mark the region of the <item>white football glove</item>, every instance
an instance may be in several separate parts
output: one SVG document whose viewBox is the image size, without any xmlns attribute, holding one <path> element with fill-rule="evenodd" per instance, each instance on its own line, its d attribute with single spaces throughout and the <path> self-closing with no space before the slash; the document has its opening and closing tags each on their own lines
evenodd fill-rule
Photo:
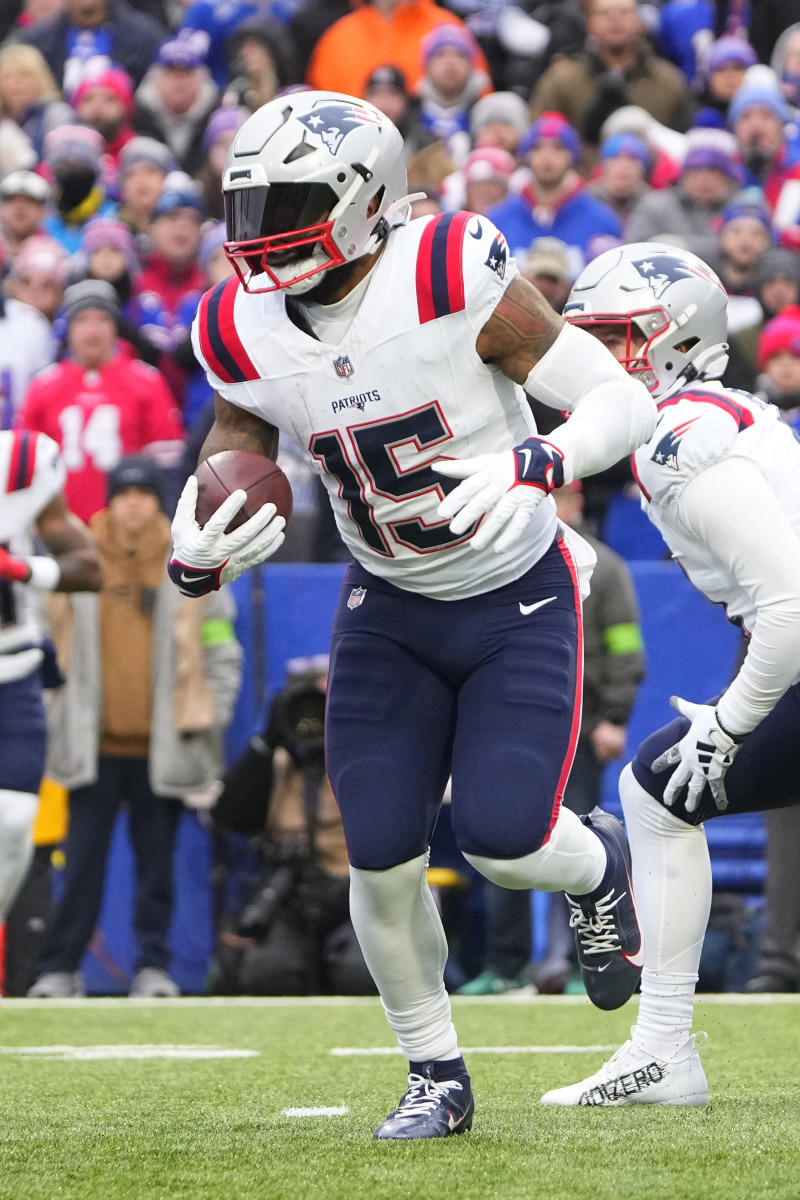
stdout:
<svg viewBox="0 0 800 1200">
<path fill-rule="evenodd" d="M 284 540 L 285 518 L 276 515 L 276 505 L 267 504 L 229 535 L 223 531 L 246 502 L 247 493 L 240 489 L 232 493 L 201 528 L 195 518 L 198 484 L 193 474 L 187 481 L 178 503 L 172 525 L 173 555 L 168 567 L 168 573 L 183 595 L 196 597 L 218 589 L 221 584 L 234 581 L 247 569 L 263 562 L 277 550 Z"/>
<path fill-rule="evenodd" d="M 439 460 L 431 464 L 438 473 L 463 480 L 439 505 L 438 516 L 450 520 L 450 530 L 457 535 L 463 534 L 480 518 L 485 517 L 469 543 L 473 549 L 480 550 L 496 537 L 494 548 L 497 553 L 510 548 L 524 532 L 541 500 L 564 481 L 563 456 L 554 446 L 537 437 L 532 437 L 510 451 L 455 460 Z"/>
<path fill-rule="evenodd" d="M 677 712 L 692 722 L 690 728 L 682 739 L 653 761 L 650 769 L 658 774 L 675 763 L 679 763 L 664 791 L 664 804 L 669 807 L 674 804 L 681 788 L 689 784 L 685 807 L 690 814 L 697 809 L 704 786 L 708 784 L 717 808 L 723 812 L 728 806 L 724 783 L 724 777 L 742 744 L 743 738 L 733 735 L 724 729 L 719 721 L 715 708 L 709 705 L 692 703 L 674 695 L 669 702 Z"/>
</svg>

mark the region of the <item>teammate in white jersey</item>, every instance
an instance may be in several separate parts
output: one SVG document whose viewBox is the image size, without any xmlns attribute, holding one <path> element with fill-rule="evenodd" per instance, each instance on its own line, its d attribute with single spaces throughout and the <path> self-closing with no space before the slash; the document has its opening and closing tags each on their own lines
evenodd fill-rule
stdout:
<svg viewBox="0 0 800 1200">
<path fill-rule="evenodd" d="M 651 439 L 636 451 L 633 461 L 645 509 L 692 582 L 749 634 L 748 652 L 738 673 L 724 694 L 703 704 L 672 697 L 680 718 L 647 738 L 621 776 L 620 793 L 633 855 L 634 886 L 646 949 L 641 1001 L 630 1039 L 596 1074 L 576 1084 L 547 1093 L 542 1103 L 556 1105 L 705 1104 L 709 1092 L 697 1048 L 702 1035 L 691 1036 L 693 999 L 711 896 L 711 869 L 702 821 L 729 812 L 756 811 L 800 802 L 800 464 L 800 444 L 774 407 L 715 382 L 726 365 L 726 294 L 715 275 L 691 253 L 655 243 L 639 243 L 604 253 L 588 266 L 575 283 L 565 310 L 567 318 L 592 331 L 658 398 L 659 420 Z"/>
<path fill-rule="evenodd" d="M 37 614 L 42 590 L 74 591 L 97 590 L 100 585 L 100 566 L 89 531 L 67 508 L 62 495 L 65 473 L 56 444 L 44 434 L 20 430 L 1 430 L 0 435 L 0 922 L 4 919 L 25 876 L 34 849 L 31 834 L 45 762 L 46 736 L 42 688 L 48 685 L 48 667 L 54 668 L 43 648 L 43 636 Z M 37 536 L 50 554 L 35 553 Z"/>
<path fill-rule="evenodd" d="M 251 116 L 232 142 L 223 182 L 229 238 L 225 248 L 238 276 L 217 286 L 202 300 L 193 331 L 195 350 L 217 394 L 216 421 L 202 455 L 239 447 L 274 457 L 278 430 L 295 439 L 322 475 L 344 540 L 353 553 L 334 624 L 326 728 L 327 767 L 342 813 L 351 864 L 351 910 L 358 939 L 409 1067 L 409 1087 L 399 1106 L 375 1131 L 379 1138 L 442 1137 L 471 1127 L 473 1100 L 442 977 L 447 943 L 425 876 L 429 841 L 448 776 L 452 774 L 452 817 L 457 844 L 485 876 L 513 888 L 566 889 L 575 898 L 580 960 L 590 994 L 602 1007 L 616 1007 L 630 997 L 640 975 L 641 941 L 630 893 L 622 825 L 598 811 L 583 822 L 559 805 L 573 758 L 580 717 L 580 600 L 594 561 L 587 544 L 557 525 L 552 488 L 610 464 L 648 438 L 656 408 L 644 385 L 631 379 L 597 340 L 565 324 L 518 272 L 501 235 L 485 218 L 464 212 L 411 221 L 401 135 L 382 113 L 364 101 L 331 93 L 305 92 L 280 97 Z M 190 479 L 175 516 L 171 577 L 187 594 L 202 594 L 268 557 L 284 536 L 271 504 L 229 536 L 223 532 L 245 493 L 229 498 L 200 531 L 195 519 L 196 482 Z M 539 398 L 575 414 L 546 441 L 537 437 L 521 384 Z"/>
</svg>

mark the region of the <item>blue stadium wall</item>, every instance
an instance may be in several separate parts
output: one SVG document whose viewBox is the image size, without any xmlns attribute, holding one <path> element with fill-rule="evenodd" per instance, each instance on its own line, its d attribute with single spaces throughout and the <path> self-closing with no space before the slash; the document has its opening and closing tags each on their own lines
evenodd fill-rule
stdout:
<svg viewBox="0 0 800 1200">
<path fill-rule="evenodd" d="M 668 704 L 672 693 L 700 701 L 725 688 L 732 672 L 739 636 L 719 608 L 711 605 L 693 589 L 675 564 L 661 561 L 635 561 L 630 563 L 641 605 L 648 670 L 631 719 L 629 747 L 674 715 Z M 268 565 L 243 577 L 235 586 L 239 636 L 245 648 L 245 669 L 241 693 L 228 739 L 228 754 L 231 759 L 245 746 L 263 711 L 265 694 L 272 695 L 284 684 L 286 662 L 294 656 L 325 653 L 344 568 L 339 565 Z M 177 983 L 187 992 L 202 992 L 212 949 L 212 849 L 209 835 L 194 815 L 187 812 L 182 819 L 176 855 L 176 900 L 171 939 L 174 954 L 173 971 Z M 124 993 L 136 958 L 132 932 L 132 861 L 123 813 L 115 829 L 100 927 L 82 966 L 90 993 Z M 716 885 L 751 892 L 760 890 L 763 874 L 763 827 L 759 816 L 746 816 L 708 823 Z M 605 806 L 617 811 L 616 782 L 622 763 L 608 768 L 605 784 Z"/>
</svg>

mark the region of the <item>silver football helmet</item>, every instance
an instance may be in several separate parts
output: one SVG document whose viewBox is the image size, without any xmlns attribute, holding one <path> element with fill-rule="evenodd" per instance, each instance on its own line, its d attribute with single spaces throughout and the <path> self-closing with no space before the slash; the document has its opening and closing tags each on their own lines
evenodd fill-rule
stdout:
<svg viewBox="0 0 800 1200">
<path fill-rule="evenodd" d="M 701 259 L 686 250 L 653 241 L 626 245 L 605 251 L 585 267 L 573 285 L 563 313 L 570 323 L 586 327 L 595 324 L 623 324 L 627 332 L 627 349 L 622 364 L 628 372 L 641 380 L 655 397 L 663 397 L 696 379 L 719 378 L 727 364 L 727 293 L 717 276 Z M 636 349 L 632 344 L 632 328 L 645 338 L 644 345 Z"/>
<path fill-rule="evenodd" d="M 392 227 L 407 222 L 410 212 L 402 137 L 394 124 L 369 102 L 333 92 L 300 91 L 279 96 L 256 111 L 237 132 L 228 151 L 222 182 L 227 228 L 226 253 L 248 293 L 281 290 L 298 295 L 315 286 L 320 273 L 373 252 Z M 378 207 L 367 215 L 374 197 Z"/>
</svg>

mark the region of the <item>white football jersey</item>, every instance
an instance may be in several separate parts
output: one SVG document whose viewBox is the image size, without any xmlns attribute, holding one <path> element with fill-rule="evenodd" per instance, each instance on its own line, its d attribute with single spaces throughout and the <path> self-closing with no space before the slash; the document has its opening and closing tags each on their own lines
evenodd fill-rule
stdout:
<svg viewBox="0 0 800 1200">
<path fill-rule="evenodd" d="M 65 482 L 65 472 L 57 444 L 45 434 L 24 430 L 1 430 L 0 435 L 0 545 L 19 558 L 34 553 L 35 523 L 39 515 L 62 490 Z M 40 645 L 42 635 L 37 617 L 35 590 L 23 584 L 0 579 L 0 655 L 9 654 L 9 658 L 0 665 L 0 680 L 19 677 L 14 670 L 14 655 L 10 653 L 23 646 Z"/>
<path fill-rule="evenodd" d="M 339 344 L 320 342 L 291 321 L 283 293 L 247 294 L 235 278 L 225 281 L 203 296 L 193 328 L 194 348 L 213 388 L 226 400 L 261 417 L 293 439 L 307 454 L 326 485 L 342 538 L 354 557 L 373 573 L 401 587 L 441 599 L 457 599 L 495 589 L 519 577 L 543 555 L 557 534 L 555 507 L 550 497 L 538 507 L 524 540 L 505 553 L 470 550 L 471 531 L 456 537 L 435 512 L 444 494 L 457 484 L 434 472 L 429 465 L 439 457 L 458 458 L 508 450 L 537 431 L 522 389 L 476 354 L 475 341 L 517 270 L 501 234 L 486 218 L 467 213 L 450 213 L 434 218 L 421 218 L 393 231 L 377 263 L 358 312 Z"/>
<path fill-rule="evenodd" d="M 800 443 L 774 406 L 763 403 L 748 393 L 724 388 L 718 381 L 702 382 L 658 404 L 660 415 L 654 434 L 633 456 L 634 471 L 641 489 L 643 508 L 664 537 L 673 554 L 695 586 L 713 602 L 723 604 L 730 619 L 740 621 L 746 630 L 753 632 L 757 618 L 754 591 L 737 578 L 726 555 L 691 533 L 678 508 L 683 488 L 708 467 L 724 460 L 746 459 L 757 465 L 794 530 L 800 538 Z"/>
</svg>

